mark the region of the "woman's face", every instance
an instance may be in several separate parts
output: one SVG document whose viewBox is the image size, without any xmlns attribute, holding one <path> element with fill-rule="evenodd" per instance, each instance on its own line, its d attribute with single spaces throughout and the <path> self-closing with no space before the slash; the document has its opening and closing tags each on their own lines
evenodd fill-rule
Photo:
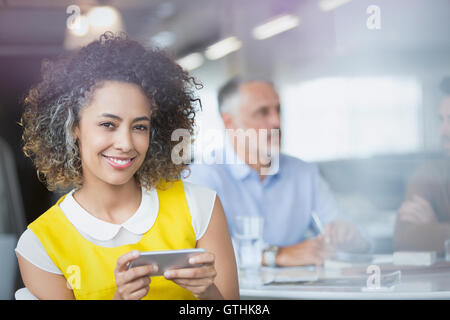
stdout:
<svg viewBox="0 0 450 320">
<path fill-rule="evenodd" d="M 138 86 L 130 83 L 114 81 L 107 81 L 100 87 L 95 89 L 90 103 L 81 110 L 79 125 L 75 128 L 74 132 L 79 144 L 82 164 L 84 185 L 90 182 L 99 181 L 116 186 L 125 184 L 131 180 L 144 161 L 149 145 L 149 137 L 151 109 L 149 100 Z"/>
</svg>

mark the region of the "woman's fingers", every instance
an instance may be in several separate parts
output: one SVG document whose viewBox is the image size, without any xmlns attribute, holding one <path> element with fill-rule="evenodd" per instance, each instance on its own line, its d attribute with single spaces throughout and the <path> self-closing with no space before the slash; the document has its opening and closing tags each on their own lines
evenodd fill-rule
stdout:
<svg viewBox="0 0 450 320">
<path fill-rule="evenodd" d="M 187 286 L 198 287 L 210 285 L 213 282 L 212 279 L 208 278 L 190 279 L 179 278 L 177 279 L 172 279 L 172 281 L 182 286 Z"/>
<path fill-rule="evenodd" d="M 133 292 L 128 295 L 128 300 L 139 300 L 146 296 L 149 290 L 149 289 L 148 285 L 146 288 L 143 288 L 139 290 Z"/>
<path fill-rule="evenodd" d="M 200 254 L 194 256 L 189 259 L 189 263 L 192 265 L 202 264 L 200 266 L 189 268 L 175 269 L 164 272 L 164 277 L 169 280 L 170 280 L 193 293 L 198 298 L 205 297 L 211 289 L 214 284 L 214 280 L 217 274 L 214 266 L 215 258 L 214 254 L 208 252 Z"/>
<path fill-rule="evenodd" d="M 146 276 L 148 277 L 142 277 L 134 280 L 134 281 L 127 283 L 123 285 L 123 291 L 125 292 L 132 293 L 141 290 L 141 289 L 149 287 L 151 281 L 150 277 Z"/>
<path fill-rule="evenodd" d="M 116 272 L 120 272 L 125 271 L 128 269 L 129 263 L 139 257 L 140 254 L 138 250 L 134 250 L 126 253 L 118 258 L 116 265 L 115 273 Z"/>
<path fill-rule="evenodd" d="M 216 272 L 214 267 L 212 266 L 201 266 L 203 267 L 192 268 L 188 268 L 173 270 L 169 270 L 164 273 L 164 277 L 167 279 L 178 279 L 182 278 L 189 279 L 198 279 L 210 277 L 214 277 L 216 276 Z"/>
<path fill-rule="evenodd" d="M 150 287 L 149 286 L 151 282 L 150 277 L 146 276 L 148 277 L 143 277 L 139 278 L 127 283 L 121 284 L 117 284 L 116 294 L 115 295 L 115 299 L 129 300 L 132 299 L 140 299 L 145 296 L 148 292 Z"/>
<path fill-rule="evenodd" d="M 207 252 L 206 253 L 198 254 L 190 258 L 188 262 L 192 265 L 202 264 L 202 266 L 190 268 L 176 269 L 165 271 L 164 275 L 167 279 L 182 278 L 192 278 L 192 279 L 208 277 L 215 277 L 216 273 L 215 272 L 214 264 L 215 258 L 214 254 Z"/>
<path fill-rule="evenodd" d="M 143 266 L 141 267 L 137 267 L 123 272 L 119 272 L 116 276 L 116 282 L 117 288 L 116 292 L 119 295 L 120 299 L 133 299 L 139 296 L 138 300 L 148 293 L 150 282 L 151 284 L 150 274 L 156 271 L 154 266 Z"/>
<path fill-rule="evenodd" d="M 147 265 L 143 266 L 132 268 L 128 270 L 116 273 L 116 283 L 117 285 L 121 285 L 125 284 L 134 280 L 145 276 L 149 276 L 154 273 L 156 273 L 158 269 L 157 266 Z"/>
<path fill-rule="evenodd" d="M 127 253 L 118 258 L 114 272 L 115 280 L 117 288 L 115 298 L 122 299 L 140 299 L 146 295 L 149 290 L 149 286 L 151 282 L 150 275 L 158 271 L 158 267 L 155 265 L 148 265 L 131 268 L 129 269 L 129 263 L 139 256 L 139 251 L 135 250 Z"/>
<path fill-rule="evenodd" d="M 149 276 L 154 273 L 158 272 L 158 267 L 155 265 L 147 265 L 143 266 L 132 268 L 124 272 L 124 278 L 125 282 L 129 282 L 134 280 L 145 276 Z"/>
<path fill-rule="evenodd" d="M 207 264 L 214 263 L 215 259 L 214 253 L 206 252 L 205 253 L 197 254 L 193 256 L 189 259 L 189 263 L 193 265 L 196 264 Z"/>
</svg>

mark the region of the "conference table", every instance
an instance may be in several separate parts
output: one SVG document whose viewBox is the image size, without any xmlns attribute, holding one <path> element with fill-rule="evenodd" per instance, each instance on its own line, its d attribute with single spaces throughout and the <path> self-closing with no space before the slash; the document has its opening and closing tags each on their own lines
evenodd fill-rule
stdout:
<svg viewBox="0 0 450 320">
<path fill-rule="evenodd" d="M 428 266 L 406 265 L 399 265 L 393 264 L 392 255 L 373 255 L 373 260 L 369 262 L 355 262 L 325 261 L 324 266 L 318 267 L 313 266 L 295 267 L 280 267 L 274 268 L 262 267 L 255 275 L 254 271 L 249 277 L 246 270 L 239 270 L 240 294 L 242 299 L 265 299 L 269 300 L 280 299 L 316 299 L 325 300 L 329 299 L 338 300 L 375 300 L 446 299 L 450 299 L 450 262 L 440 259 Z"/>
</svg>

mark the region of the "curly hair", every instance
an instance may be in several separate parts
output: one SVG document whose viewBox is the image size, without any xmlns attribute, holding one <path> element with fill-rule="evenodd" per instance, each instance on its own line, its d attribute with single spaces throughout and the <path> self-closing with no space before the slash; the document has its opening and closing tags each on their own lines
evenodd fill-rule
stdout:
<svg viewBox="0 0 450 320">
<path fill-rule="evenodd" d="M 95 89 L 105 81 L 119 81 L 137 84 L 153 104 L 150 128 L 150 143 L 144 162 L 135 174 L 138 182 L 147 189 L 156 188 L 161 181 L 174 181 L 180 179 L 182 171 L 188 167 L 185 163 L 178 164 L 171 162 L 171 150 L 178 142 L 171 139 L 172 132 L 176 129 L 186 129 L 193 137 L 196 105 L 201 105 L 200 99 L 195 96 L 195 89 L 199 89 L 203 86 L 185 71 L 165 52 L 156 48 L 146 48 L 123 33 L 117 34 L 106 32 L 100 38 L 77 51 L 59 56 L 55 61 L 44 60 L 42 64 L 42 81 L 30 89 L 25 98 L 25 109 L 20 122 L 23 129 L 23 151 L 32 161 L 37 170 L 39 180 L 45 183 L 50 191 L 81 187 L 83 183 L 80 152 L 78 146 L 72 135 L 73 130 L 79 123 L 81 109 L 88 104 Z"/>
</svg>

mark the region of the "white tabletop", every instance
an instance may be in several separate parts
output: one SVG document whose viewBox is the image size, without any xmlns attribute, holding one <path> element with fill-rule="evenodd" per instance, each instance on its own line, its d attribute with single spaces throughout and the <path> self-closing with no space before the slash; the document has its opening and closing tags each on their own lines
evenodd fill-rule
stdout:
<svg viewBox="0 0 450 320">
<path fill-rule="evenodd" d="M 244 272 L 240 270 L 240 291 L 241 299 L 344 299 L 361 300 L 392 299 L 396 300 L 415 299 L 450 299 L 450 263 L 443 261 L 437 261 L 433 266 L 396 266 L 389 262 L 389 255 L 377 256 L 373 263 L 378 261 L 381 276 L 391 275 L 396 277 L 396 281 L 382 283 L 378 288 L 372 288 L 369 278 L 373 273 L 366 273 L 368 264 L 336 265 L 328 264 L 324 267 L 268 268 L 262 268 L 257 279 L 261 282 L 249 284 Z"/>
</svg>

